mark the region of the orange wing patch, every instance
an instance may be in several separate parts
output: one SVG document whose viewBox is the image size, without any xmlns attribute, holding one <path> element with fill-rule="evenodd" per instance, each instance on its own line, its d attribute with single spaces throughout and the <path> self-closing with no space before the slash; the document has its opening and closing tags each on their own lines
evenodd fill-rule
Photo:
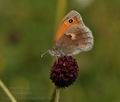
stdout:
<svg viewBox="0 0 120 102">
<path fill-rule="evenodd" d="M 57 34 L 56 32 L 55 42 L 56 42 L 61 38 L 64 33 L 64 32 L 68 27 L 69 26 L 65 23 L 63 23 L 58 29 Z"/>
</svg>

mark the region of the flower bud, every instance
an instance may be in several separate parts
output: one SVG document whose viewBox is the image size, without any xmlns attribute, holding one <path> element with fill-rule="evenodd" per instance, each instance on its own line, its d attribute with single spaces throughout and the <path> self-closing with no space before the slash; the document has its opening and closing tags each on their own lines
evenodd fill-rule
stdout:
<svg viewBox="0 0 120 102">
<path fill-rule="evenodd" d="M 64 56 L 62 57 L 58 57 L 58 58 L 54 63 L 51 70 L 50 77 L 50 78 L 55 85 L 60 88 L 68 87 L 69 85 L 73 84 L 73 83 L 76 79 L 78 75 L 79 70 L 78 65 L 75 59 L 71 56 Z"/>
</svg>

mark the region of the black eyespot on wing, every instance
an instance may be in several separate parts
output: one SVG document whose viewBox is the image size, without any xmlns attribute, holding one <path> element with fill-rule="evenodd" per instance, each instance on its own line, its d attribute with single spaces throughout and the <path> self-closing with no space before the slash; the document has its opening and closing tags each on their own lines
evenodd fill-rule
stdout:
<svg viewBox="0 0 120 102">
<path fill-rule="evenodd" d="M 69 23 L 72 23 L 73 21 L 73 19 L 69 19 Z"/>
</svg>

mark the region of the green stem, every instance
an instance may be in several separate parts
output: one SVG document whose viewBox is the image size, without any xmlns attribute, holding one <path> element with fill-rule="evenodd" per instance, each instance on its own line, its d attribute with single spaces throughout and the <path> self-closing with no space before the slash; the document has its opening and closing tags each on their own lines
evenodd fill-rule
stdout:
<svg viewBox="0 0 120 102">
<path fill-rule="evenodd" d="M 55 102 L 59 102 L 60 94 L 60 89 L 58 88 L 56 88 L 56 95 Z"/>
<path fill-rule="evenodd" d="M 56 87 L 55 87 L 52 97 L 50 101 L 51 102 L 59 102 L 60 94 L 60 89 Z"/>
<path fill-rule="evenodd" d="M 4 91 L 11 101 L 12 102 L 17 102 L 13 95 L 12 94 L 2 81 L 0 79 L 0 86 Z"/>
</svg>

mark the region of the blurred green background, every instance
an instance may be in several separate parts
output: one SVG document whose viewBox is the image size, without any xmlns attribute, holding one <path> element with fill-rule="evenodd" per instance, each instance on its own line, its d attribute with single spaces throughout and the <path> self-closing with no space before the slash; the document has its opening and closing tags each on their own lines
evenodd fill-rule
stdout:
<svg viewBox="0 0 120 102">
<path fill-rule="evenodd" d="M 52 46 L 55 33 L 56 26 L 61 18 L 72 9 L 76 10 L 80 12 L 86 25 L 92 30 L 95 40 L 95 44 L 93 50 L 79 54 L 80 55 L 75 56 L 78 62 L 80 69 L 80 74 L 77 80 L 72 86 L 61 91 L 60 102 L 120 102 L 120 40 L 120 0 L 0 0 L 0 78 L 6 85 L 17 99 L 20 102 L 49 102 L 54 86 L 49 78 L 49 72 L 54 58 L 48 55 L 41 59 L 40 54 L 45 51 Z M 0 102 L 10 102 L 9 98 L 6 95 L 0 87 Z"/>
</svg>

